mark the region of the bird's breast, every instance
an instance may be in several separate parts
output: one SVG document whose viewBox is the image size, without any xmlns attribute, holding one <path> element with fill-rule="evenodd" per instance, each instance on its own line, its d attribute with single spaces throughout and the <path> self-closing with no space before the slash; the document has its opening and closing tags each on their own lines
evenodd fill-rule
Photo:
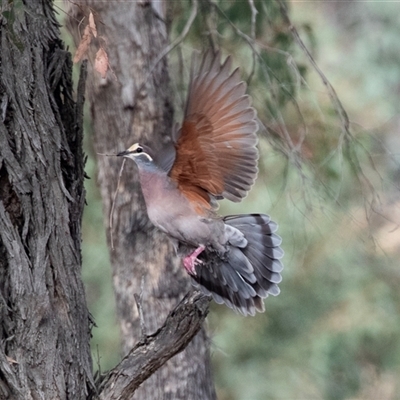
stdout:
<svg viewBox="0 0 400 400">
<path fill-rule="evenodd" d="M 189 201 L 189 200 L 170 179 L 167 175 L 157 174 L 145 174 L 141 173 L 141 184 L 149 218 L 154 225 L 173 238 L 181 242 L 196 246 L 201 244 L 221 249 L 224 244 L 224 224 L 220 218 L 207 218 L 203 215 L 198 213 L 196 205 Z"/>
</svg>

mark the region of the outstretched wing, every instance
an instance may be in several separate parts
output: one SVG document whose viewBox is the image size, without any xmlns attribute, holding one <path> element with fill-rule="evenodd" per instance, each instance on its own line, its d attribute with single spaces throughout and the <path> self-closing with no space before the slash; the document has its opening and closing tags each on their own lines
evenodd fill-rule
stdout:
<svg viewBox="0 0 400 400">
<path fill-rule="evenodd" d="M 192 62 L 191 78 L 184 120 L 176 141 L 176 157 L 169 176 L 178 183 L 179 188 L 190 200 L 199 202 L 208 207 L 213 196 L 218 199 L 226 198 L 237 203 L 244 198 L 254 182 L 258 171 L 257 166 L 258 152 L 256 147 L 257 141 L 256 132 L 258 128 L 256 121 L 256 112 L 251 106 L 251 99 L 245 94 L 246 85 L 240 78 L 238 69 L 231 73 L 231 60 L 229 56 L 221 66 L 219 52 L 208 51 L 204 56 L 201 62 L 194 58 Z"/>
</svg>

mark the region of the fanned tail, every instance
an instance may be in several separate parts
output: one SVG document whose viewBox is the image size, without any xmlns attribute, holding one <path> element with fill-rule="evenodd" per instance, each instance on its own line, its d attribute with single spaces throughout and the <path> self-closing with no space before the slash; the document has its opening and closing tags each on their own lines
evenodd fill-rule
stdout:
<svg viewBox="0 0 400 400">
<path fill-rule="evenodd" d="M 232 239 L 229 252 L 226 259 L 221 259 L 215 254 L 205 251 L 203 257 L 198 257 L 203 260 L 203 264 L 196 266 L 196 276 L 192 276 L 194 286 L 206 294 L 211 295 L 217 303 L 226 305 L 244 315 L 255 315 L 256 311 L 263 312 L 264 308 L 263 299 L 270 295 L 277 296 L 280 292 L 278 285 L 282 280 L 281 273 L 283 266 L 280 260 L 284 254 L 280 246 L 282 239 L 275 233 L 278 227 L 276 223 L 272 221 L 268 215 L 262 214 L 249 214 L 227 216 L 223 219 L 225 224 L 233 228 Z M 237 230 L 243 234 L 245 240 L 238 239 Z"/>
</svg>

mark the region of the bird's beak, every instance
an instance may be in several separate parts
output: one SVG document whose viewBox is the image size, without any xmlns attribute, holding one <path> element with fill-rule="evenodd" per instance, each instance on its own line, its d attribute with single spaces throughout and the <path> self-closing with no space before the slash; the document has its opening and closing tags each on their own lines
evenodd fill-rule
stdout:
<svg viewBox="0 0 400 400">
<path fill-rule="evenodd" d="M 126 150 L 124 151 L 123 151 L 117 154 L 117 156 L 125 156 L 130 153 L 130 152 Z"/>
</svg>

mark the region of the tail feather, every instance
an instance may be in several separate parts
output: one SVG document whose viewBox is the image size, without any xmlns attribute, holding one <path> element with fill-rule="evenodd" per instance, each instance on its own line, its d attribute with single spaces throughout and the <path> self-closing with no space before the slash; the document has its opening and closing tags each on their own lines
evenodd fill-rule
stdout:
<svg viewBox="0 0 400 400">
<path fill-rule="evenodd" d="M 247 232 L 246 235 L 246 239 L 251 242 L 253 242 L 253 241 L 257 244 L 258 244 L 263 235 L 270 235 L 269 240 L 270 238 L 270 241 L 265 243 L 265 246 L 270 247 L 275 247 L 279 246 L 282 242 L 282 238 L 278 235 L 274 233 L 270 234 L 267 232 Z"/>
<path fill-rule="evenodd" d="M 248 299 L 255 296 L 256 294 L 255 290 L 252 287 L 236 270 L 235 273 L 232 273 L 230 264 L 225 263 L 221 263 L 220 270 L 221 274 L 227 283 L 227 285 L 233 292 L 242 294 L 244 298 Z"/>
<path fill-rule="evenodd" d="M 216 253 L 206 250 L 200 257 L 205 263 L 196 266 L 196 275 L 192 276 L 194 285 L 206 294 L 212 295 L 215 301 L 220 304 L 224 303 L 229 307 L 245 315 L 255 315 L 255 311 L 264 312 L 264 306 L 263 299 L 271 295 L 275 296 L 279 294 L 280 290 L 277 284 L 282 280 L 281 273 L 283 266 L 280 260 L 284 254 L 280 246 L 282 239 L 275 233 L 278 226 L 268 215 L 258 214 L 251 214 L 247 215 L 232 215 L 224 218 L 225 224 L 238 230 L 242 233 L 247 241 L 247 245 L 239 247 L 234 240 L 225 259 L 221 259 Z"/>
<path fill-rule="evenodd" d="M 256 278 L 255 281 L 260 281 L 261 277 L 270 282 L 270 283 L 274 283 L 278 284 L 282 281 L 282 277 L 280 273 L 270 271 L 270 270 L 266 268 L 260 263 L 255 259 L 253 259 L 251 254 L 250 252 L 247 256 L 251 263 L 253 264 L 254 268 L 254 274 Z"/>
<path fill-rule="evenodd" d="M 223 267 L 221 268 L 222 272 L 215 277 L 208 269 L 203 267 L 202 271 L 195 276 L 192 276 L 192 281 L 193 285 L 207 295 L 211 295 L 216 303 L 221 304 L 226 304 L 228 307 L 238 311 L 242 314 L 245 315 L 249 314 L 254 315 L 252 303 L 254 304 L 252 295 L 256 296 L 255 290 L 243 281 L 242 286 L 233 287 L 236 285 L 229 286 L 231 282 L 229 278 L 223 277 L 220 275 L 228 273 L 228 276 L 235 275 Z"/>
<path fill-rule="evenodd" d="M 218 304 L 223 304 L 245 316 L 250 315 L 254 316 L 256 311 L 261 312 L 265 311 L 263 302 L 261 297 L 255 297 L 247 299 L 234 292 L 224 291 L 221 295 L 216 293 L 215 291 L 211 292 L 205 286 L 201 285 L 192 277 L 192 281 L 193 285 L 204 293 L 213 297 L 214 301 Z"/>
<path fill-rule="evenodd" d="M 252 264 L 249 260 L 243 253 L 240 249 L 232 247 L 230 251 L 229 260 L 230 264 L 235 265 L 235 272 L 245 279 L 250 283 L 255 283 L 256 281 L 254 274 L 254 269 Z"/>
<path fill-rule="evenodd" d="M 253 243 L 249 243 L 247 247 L 246 255 L 251 254 L 252 259 L 254 259 L 258 260 L 258 262 L 262 264 L 264 268 L 266 268 L 273 272 L 277 272 L 279 273 L 283 270 L 283 266 L 281 262 L 278 258 L 272 258 L 267 255 L 269 254 L 265 254 L 264 251 L 259 249 L 258 246 L 253 245 Z M 268 258 L 268 260 L 265 259 Z M 264 262 L 267 261 L 267 263 Z"/>
</svg>

